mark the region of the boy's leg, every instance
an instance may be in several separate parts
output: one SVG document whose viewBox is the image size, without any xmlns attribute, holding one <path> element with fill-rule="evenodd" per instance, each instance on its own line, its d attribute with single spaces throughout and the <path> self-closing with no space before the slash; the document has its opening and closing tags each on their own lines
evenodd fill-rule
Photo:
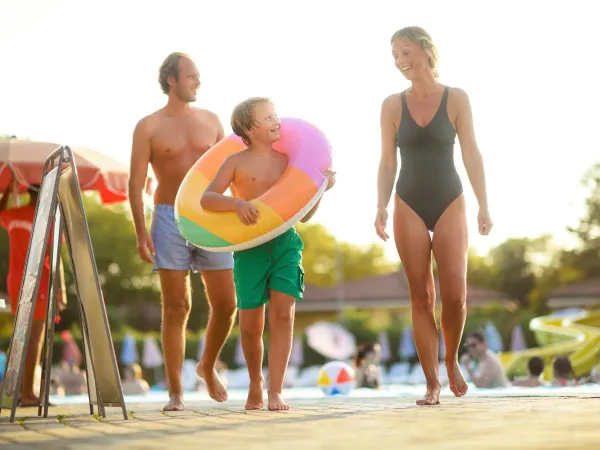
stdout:
<svg viewBox="0 0 600 450">
<path fill-rule="evenodd" d="M 239 309 L 239 317 L 242 348 L 248 369 L 250 380 L 250 384 L 247 402 L 244 409 L 251 410 L 260 409 L 264 406 L 263 399 L 263 388 L 262 363 L 264 351 L 263 344 L 264 318 L 264 304 L 254 309 Z"/>
<path fill-rule="evenodd" d="M 269 375 L 268 396 L 268 409 L 273 411 L 282 410 L 288 410 L 289 406 L 281 397 L 285 375 L 291 352 L 293 336 L 293 327 L 296 297 L 271 289 L 270 293 L 269 314 L 270 344 L 268 358 Z"/>
</svg>

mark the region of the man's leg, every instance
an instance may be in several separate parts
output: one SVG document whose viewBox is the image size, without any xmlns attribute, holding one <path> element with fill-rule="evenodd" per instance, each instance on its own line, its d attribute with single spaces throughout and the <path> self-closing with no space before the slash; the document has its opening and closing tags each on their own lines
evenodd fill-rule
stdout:
<svg viewBox="0 0 600 450">
<path fill-rule="evenodd" d="M 39 406 L 39 397 L 35 395 L 34 390 L 35 370 L 38 365 L 40 360 L 43 341 L 44 320 L 33 320 L 32 324 L 31 333 L 24 368 L 19 399 L 21 406 Z"/>
<path fill-rule="evenodd" d="M 233 278 L 233 260 L 231 254 L 225 253 L 213 253 L 197 250 L 194 256 L 194 265 L 201 271 L 206 294 L 209 305 L 209 317 L 207 327 L 204 352 L 197 368 L 197 374 L 205 380 L 210 397 L 216 401 L 221 402 L 227 400 L 227 392 L 220 380 L 215 365 L 220 353 L 230 333 L 235 320 L 236 306 L 235 284 Z"/>
<path fill-rule="evenodd" d="M 184 410 L 183 397 L 183 392 L 181 380 L 181 373 L 185 355 L 185 330 L 191 306 L 189 279 L 189 271 L 159 269 L 162 297 L 162 343 L 167 379 L 168 390 L 170 399 L 168 403 L 163 409 L 167 411 L 180 411 Z"/>
</svg>

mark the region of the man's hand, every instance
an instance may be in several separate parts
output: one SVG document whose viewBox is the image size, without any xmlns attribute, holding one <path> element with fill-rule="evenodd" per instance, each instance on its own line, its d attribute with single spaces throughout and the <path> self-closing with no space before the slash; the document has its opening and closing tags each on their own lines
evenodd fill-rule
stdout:
<svg viewBox="0 0 600 450">
<path fill-rule="evenodd" d="M 145 230 L 138 236 L 137 249 L 139 254 L 142 260 L 149 263 L 153 263 L 155 256 L 155 251 L 152 238 L 148 232 Z"/>
</svg>

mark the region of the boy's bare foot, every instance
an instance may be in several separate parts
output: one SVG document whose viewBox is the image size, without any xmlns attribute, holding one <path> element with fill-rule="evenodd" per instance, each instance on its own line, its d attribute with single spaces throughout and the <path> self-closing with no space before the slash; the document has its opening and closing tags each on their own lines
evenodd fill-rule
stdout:
<svg viewBox="0 0 600 450">
<path fill-rule="evenodd" d="M 441 404 L 439 400 L 441 387 L 439 383 L 431 387 L 427 386 L 427 391 L 422 399 L 416 401 L 416 404 L 420 406 L 429 406 Z"/>
<path fill-rule="evenodd" d="M 250 383 L 249 391 L 247 401 L 245 407 L 246 410 L 258 410 L 262 409 L 264 405 L 263 394 L 263 380 L 261 379 L 259 383 Z"/>
<path fill-rule="evenodd" d="M 185 406 L 182 399 L 182 396 L 178 395 L 171 395 L 169 401 L 163 408 L 163 411 L 183 411 L 185 408 Z"/>
<path fill-rule="evenodd" d="M 446 364 L 447 372 L 449 383 L 449 387 L 450 389 L 456 397 L 460 397 L 465 396 L 468 390 L 468 386 L 462 373 L 458 362 L 456 360 L 452 361 L 447 361 Z"/>
<path fill-rule="evenodd" d="M 271 411 L 285 411 L 289 410 L 289 405 L 281 398 L 281 394 L 273 392 L 268 392 L 268 409 Z"/>
<path fill-rule="evenodd" d="M 209 396 L 214 400 L 218 402 L 222 402 L 227 400 L 228 398 L 227 390 L 221 381 L 215 368 L 212 372 L 204 373 L 203 362 L 204 361 L 200 360 L 197 366 L 196 371 L 197 375 L 203 379 L 206 383 L 207 388 Z"/>
</svg>

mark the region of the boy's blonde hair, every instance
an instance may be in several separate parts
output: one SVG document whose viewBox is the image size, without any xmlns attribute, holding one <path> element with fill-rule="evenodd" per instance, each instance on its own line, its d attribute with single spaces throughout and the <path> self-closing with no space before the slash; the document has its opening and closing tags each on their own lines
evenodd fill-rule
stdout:
<svg viewBox="0 0 600 450">
<path fill-rule="evenodd" d="M 274 104 L 269 98 L 263 97 L 253 97 L 248 99 L 247 99 L 240 103 L 234 108 L 231 118 L 231 127 L 234 133 L 241 138 L 246 145 L 250 145 L 250 140 L 247 132 L 253 128 L 255 123 L 254 112 L 255 107 L 261 104 L 268 103 Z"/>
</svg>

